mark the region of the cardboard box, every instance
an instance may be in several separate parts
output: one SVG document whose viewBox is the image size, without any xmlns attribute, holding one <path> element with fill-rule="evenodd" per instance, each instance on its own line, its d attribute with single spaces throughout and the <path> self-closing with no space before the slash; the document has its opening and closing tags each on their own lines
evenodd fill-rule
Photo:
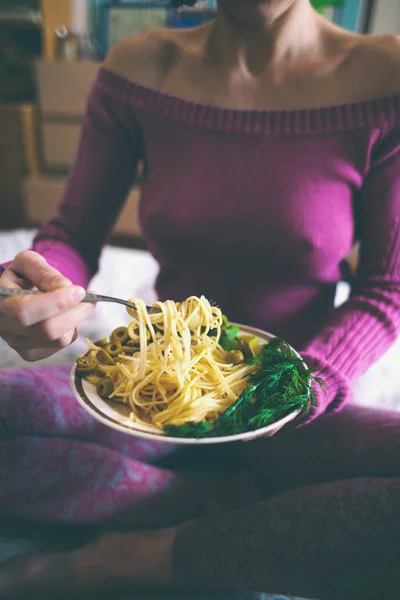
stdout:
<svg viewBox="0 0 400 600">
<path fill-rule="evenodd" d="M 2 229 L 25 226 L 24 206 L 21 191 L 21 181 L 28 176 L 36 176 L 39 170 L 37 150 L 37 134 L 36 109 L 35 105 L 0 105 L 0 209 L 1 213 L 0 224 Z"/>
<path fill-rule="evenodd" d="M 26 217 L 29 225 L 37 225 L 47 220 L 55 215 L 58 203 L 64 188 L 65 180 L 58 178 L 42 176 L 44 177 L 31 178 L 24 181 L 22 185 L 22 191 L 24 200 Z M 139 190 L 135 188 L 131 192 L 127 199 L 123 210 L 113 232 L 125 236 L 140 237 L 140 230 L 138 222 L 138 209 L 140 194 Z"/>
<path fill-rule="evenodd" d="M 81 123 L 47 121 L 43 121 L 41 127 L 42 152 L 42 156 L 45 168 L 52 170 L 56 169 L 63 170 L 68 170 L 71 166 L 75 158 L 79 141 L 81 130 Z"/>
<path fill-rule="evenodd" d="M 52 62 L 37 62 L 37 77 L 39 100 L 39 107 L 43 117 L 59 117 L 81 119 L 84 114 L 88 95 L 91 87 L 97 75 L 101 63 L 88 61 L 75 62 L 61 61 L 56 61 Z"/>
</svg>

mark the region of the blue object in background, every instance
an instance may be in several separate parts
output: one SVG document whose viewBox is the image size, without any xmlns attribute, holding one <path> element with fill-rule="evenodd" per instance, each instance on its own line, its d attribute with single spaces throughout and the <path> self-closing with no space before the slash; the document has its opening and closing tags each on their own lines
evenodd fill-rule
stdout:
<svg viewBox="0 0 400 600">
<path fill-rule="evenodd" d="M 130 17 L 126 19 L 126 25 L 125 29 L 129 29 L 129 20 L 132 22 L 133 11 L 138 10 L 138 26 L 140 29 L 140 21 L 143 20 L 143 13 L 148 11 L 150 15 L 152 11 L 155 12 L 165 11 L 165 19 L 162 24 L 168 27 L 183 28 L 188 28 L 197 26 L 206 22 L 215 16 L 216 0 L 206 0 L 205 4 L 199 5 L 199 10 L 173 10 L 170 6 L 168 0 L 119 0 L 115 1 L 107 0 L 89 0 L 90 4 L 90 17 L 92 30 L 94 34 L 96 46 L 96 54 L 98 58 L 103 59 L 107 54 L 112 43 L 115 42 L 116 32 L 111 30 L 111 12 L 122 11 L 126 11 L 126 15 L 130 14 Z M 132 27 L 130 32 L 122 32 L 123 36 L 138 33 L 138 28 Z M 151 25 L 151 19 L 147 19 L 146 28 Z M 160 21 L 158 17 L 153 25 L 160 25 Z"/>
<path fill-rule="evenodd" d="M 92 3 L 91 20 L 97 43 L 97 53 L 98 58 L 103 59 L 107 54 L 111 46 L 122 38 L 139 33 L 139 32 L 154 26 L 172 26 L 172 22 L 174 11 L 166 4 L 165 0 L 125 0 L 118 2 L 113 2 L 109 0 L 95 0 Z"/>
<path fill-rule="evenodd" d="M 343 6 L 337 7 L 334 10 L 334 22 L 338 25 L 350 31 L 356 32 L 360 32 L 362 14 L 363 12 L 365 0 L 346 0 Z"/>
<path fill-rule="evenodd" d="M 188 28 L 197 26 L 202 24 L 215 17 L 215 11 L 208 9 L 209 10 L 187 11 L 174 11 L 174 12 L 171 24 L 173 28 Z"/>
</svg>

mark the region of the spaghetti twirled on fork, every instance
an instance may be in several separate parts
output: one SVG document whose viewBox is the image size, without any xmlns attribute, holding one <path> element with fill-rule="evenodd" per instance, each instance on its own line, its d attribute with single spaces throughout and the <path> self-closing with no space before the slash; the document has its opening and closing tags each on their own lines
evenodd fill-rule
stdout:
<svg viewBox="0 0 400 600">
<path fill-rule="evenodd" d="M 142 300 L 132 300 L 132 308 L 127 311 L 135 319 L 125 328 L 119 328 L 112 333 L 111 339 L 106 345 L 89 343 L 90 351 L 88 357 L 76 365 L 88 380 L 97 385 L 98 392 L 105 398 L 122 402 L 130 406 L 132 420 L 161 430 L 168 425 L 181 425 L 185 423 L 214 420 L 237 399 L 246 387 L 248 376 L 254 368 L 245 362 L 242 352 L 236 350 L 232 352 L 221 346 L 221 334 L 224 322 L 221 310 L 211 304 L 206 298 L 193 296 L 180 303 L 169 301 L 155 303 L 149 312 Z"/>
</svg>

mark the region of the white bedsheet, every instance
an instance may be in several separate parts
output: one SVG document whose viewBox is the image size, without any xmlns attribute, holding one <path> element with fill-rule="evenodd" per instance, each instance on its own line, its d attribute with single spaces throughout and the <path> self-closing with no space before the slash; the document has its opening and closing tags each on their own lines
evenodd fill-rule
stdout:
<svg viewBox="0 0 400 600">
<path fill-rule="evenodd" d="M 155 299 L 154 283 L 157 272 L 157 264 L 148 252 L 107 246 L 103 252 L 99 270 L 90 287 L 100 293 L 124 298 L 131 297 L 139 297 L 149 304 Z M 400 410 L 400 341 L 353 386 L 357 403 L 368 405 L 376 405 Z M 71 360 L 86 349 L 85 338 L 98 338 L 107 334 L 115 327 L 128 321 L 128 316 L 122 306 L 100 303 L 91 318 L 80 327 L 78 340 L 70 347 L 47 360 L 46 364 L 62 364 Z M 29 247 L 33 235 L 33 231 L 17 230 L 18 231 L 0 233 L 0 263 L 10 259 L 18 252 Z M 0 339 L 0 367 L 10 367 L 22 365 L 32 366 L 25 362 Z M 338 286 L 337 303 L 343 302 L 347 298 L 348 288 L 344 283 Z"/>
</svg>

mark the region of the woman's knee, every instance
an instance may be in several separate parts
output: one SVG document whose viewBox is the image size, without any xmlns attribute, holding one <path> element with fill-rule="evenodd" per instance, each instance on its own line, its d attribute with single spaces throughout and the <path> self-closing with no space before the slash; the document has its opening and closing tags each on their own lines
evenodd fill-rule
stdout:
<svg viewBox="0 0 400 600">
<path fill-rule="evenodd" d="M 56 421 L 62 419 L 62 415 L 65 409 L 61 408 L 60 404 L 67 402 L 69 397 L 73 400 L 69 386 L 68 378 L 69 368 L 40 367 L 36 368 L 23 368 L 0 370 L 0 436 L 11 436 L 32 434 L 43 432 Z"/>
<path fill-rule="evenodd" d="M 338 413 L 322 415 L 309 425 L 299 428 L 288 426 L 271 439 L 257 440 L 240 446 L 238 451 L 250 471 L 254 472 L 258 480 L 269 495 L 300 486 L 358 477 L 400 477 L 400 413 L 391 411 L 368 408 L 349 404 Z"/>
</svg>

